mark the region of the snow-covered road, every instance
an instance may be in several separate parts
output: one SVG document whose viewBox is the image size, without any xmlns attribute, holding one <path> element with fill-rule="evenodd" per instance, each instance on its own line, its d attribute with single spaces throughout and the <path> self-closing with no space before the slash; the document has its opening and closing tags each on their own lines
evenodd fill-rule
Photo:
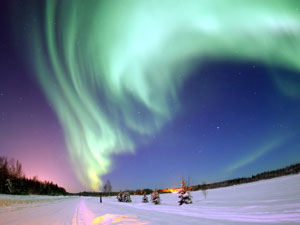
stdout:
<svg viewBox="0 0 300 225">
<path fill-rule="evenodd" d="M 161 195 L 162 205 L 154 205 L 150 203 L 141 203 L 141 196 L 132 196 L 133 203 L 118 203 L 114 197 L 108 198 L 103 198 L 103 202 L 101 205 L 98 198 L 88 197 L 52 197 L 30 196 L 16 196 L 0 195 L 0 225 L 7 225 L 23 224 L 30 225 L 40 225 L 47 224 L 51 225 L 70 224 L 82 225 L 85 224 L 121 224 L 125 225 L 160 224 L 180 225 L 199 224 L 300 224 L 300 175 L 293 175 L 269 180 L 212 190 L 208 190 L 207 200 L 204 199 L 201 191 L 192 193 L 194 203 L 190 205 L 177 206 L 177 194 L 167 194 Z"/>
</svg>

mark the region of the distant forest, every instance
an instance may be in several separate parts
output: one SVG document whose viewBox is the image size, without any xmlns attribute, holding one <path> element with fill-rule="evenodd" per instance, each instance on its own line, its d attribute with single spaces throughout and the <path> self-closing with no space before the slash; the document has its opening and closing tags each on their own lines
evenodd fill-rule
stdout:
<svg viewBox="0 0 300 225">
<path fill-rule="evenodd" d="M 286 167 L 281 169 L 269 171 L 257 174 L 252 176 L 253 177 L 241 178 L 237 178 L 220 182 L 211 183 L 209 184 L 205 184 L 205 183 L 192 186 L 187 187 L 191 191 L 204 190 L 224 187 L 241 184 L 267 179 L 288 175 L 300 173 L 300 163 L 298 163 Z M 125 190 L 127 191 L 132 195 L 140 195 L 144 193 L 149 194 L 153 192 L 153 190 L 149 189 L 140 189 L 136 190 Z M 80 192 L 73 195 L 90 196 L 99 196 L 99 192 Z M 180 188 L 173 188 L 171 189 L 162 189 L 158 190 L 160 194 L 161 193 L 171 193 L 171 190 L 175 190 Z M 118 192 L 112 192 L 108 193 L 106 192 L 102 192 L 102 196 L 109 196 L 107 195 L 113 196 L 118 194 Z"/>
<path fill-rule="evenodd" d="M 26 195 L 30 194 L 45 195 L 64 195 L 68 194 L 64 188 L 58 186 L 58 185 L 48 181 L 39 181 L 37 177 L 30 179 L 26 178 L 23 172 L 21 163 L 17 160 L 11 159 L 9 160 L 5 157 L 0 157 L 0 194 L 11 194 Z"/>
<path fill-rule="evenodd" d="M 37 177 L 30 179 L 26 178 L 23 172 L 21 163 L 17 160 L 11 159 L 9 160 L 5 157 L 0 157 L 0 194 L 17 194 L 26 195 L 30 194 L 47 195 L 69 195 L 92 196 L 99 196 L 100 192 L 89 192 L 71 193 L 67 193 L 65 189 L 51 182 L 47 181 L 39 181 Z M 207 184 L 205 183 L 187 187 L 190 191 L 204 190 L 218 188 L 247 183 L 267 179 L 288 175 L 300 173 L 300 162 L 286 167 L 281 169 L 269 171 L 257 174 L 250 177 L 237 178 L 229 180 Z M 139 189 L 137 190 L 127 190 L 133 195 L 140 195 L 144 193 L 149 194 L 154 191 L 150 189 Z M 118 192 L 112 192 L 110 186 L 110 191 L 106 191 L 104 190 L 101 192 L 102 196 L 113 196 L 118 194 Z M 162 189 L 158 191 L 161 193 L 168 193 L 168 189 Z"/>
<path fill-rule="evenodd" d="M 212 183 L 208 184 L 204 184 L 192 186 L 191 185 L 190 190 L 195 190 L 193 191 L 199 190 L 212 189 L 217 188 L 224 187 L 241 184 L 258 181 L 261 180 L 269 179 L 282 176 L 300 173 L 300 163 L 298 163 L 286 167 L 281 169 L 274 170 L 261 173 L 254 175 L 251 177 L 241 178 L 237 178 L 220 182 Z"/>
</svg>

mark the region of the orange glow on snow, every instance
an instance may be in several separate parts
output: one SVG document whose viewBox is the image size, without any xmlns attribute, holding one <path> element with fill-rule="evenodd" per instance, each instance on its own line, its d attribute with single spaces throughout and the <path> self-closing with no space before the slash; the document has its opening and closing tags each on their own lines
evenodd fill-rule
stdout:
<svg viewBox="0 0 300 225">
<path fill-rule="evenodd" d="M 98 217 L 94 219 L 92 224 L 98 224 L 107 225 L 111 224 L 134 225 L 145 225 L 150 223 L 146 221 L 139 221 L 137 216 L 133 215 L 127 215 L 109 214 L 105 214 L 103 215 Z"/>
</svg>

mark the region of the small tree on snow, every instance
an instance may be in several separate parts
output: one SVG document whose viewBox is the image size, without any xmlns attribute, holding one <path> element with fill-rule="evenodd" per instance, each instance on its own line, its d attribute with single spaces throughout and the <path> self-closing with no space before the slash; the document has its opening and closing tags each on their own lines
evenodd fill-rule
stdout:
<svg viewBox="0 0 300 225">
<path fill-rule="evenodd" d="M 179 196 L 178 195 L 179 199 L 179 205 L 186 204 L 191 204 L 192 202 L 191 198 L 192 198 L 189 191 L 188 190 L 188 189 L 185 184 L 184 179 L 182 179 L 181 183 L 181 187 L 179 191 L 178 190 Z"/>
<path fill-rule="evenodd" d="M 143 203 L 148 203 L 149 201 L 148 200 L 148 196 L 147 198 L 146 192 L 144 192 L 142 200 Z"/>
<path fill-rule="evenodd" d="M 123 201 L 124 202 L 132 202 L 130 195 L 131 194 L 127 191 L 123 192 L 123 197 L 122 195 Z"/>
<path fill-rule="evenodd" d="M 120 190 L 119 194 L 117 196 L 117 200 L 120 202 L 130 202 L 132 201 L 130 195 L 131 194 L 127 191 L 123 192 Z"/>
<path fill-rule="evenodd" d="M 152 203 L 156 204 L 160 204 L 160 197 L 158 192 L 157 189 L 155 189 L 151 196 L 151 199 Z"/>
<path fill-rule="evenodd" d="M 124 201 L 123 200 L 123 193 L 120 189 L 120 191 L 117 196 L 117 200 L 120 202 Z"/>
</svg>

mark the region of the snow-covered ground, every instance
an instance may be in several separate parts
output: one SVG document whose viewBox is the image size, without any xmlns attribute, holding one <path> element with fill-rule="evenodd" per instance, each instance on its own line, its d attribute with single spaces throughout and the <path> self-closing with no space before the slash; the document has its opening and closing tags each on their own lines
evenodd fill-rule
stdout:
<svg viewBox="0 0 300 225">
<path fill-rule="evenodd" d="M 88 197 L 59 197 L 37 196 L 16 196 L 0 195 L 0 225 L 7 225 L 22 224 L 31 225 L 36 224 L 41 225 L 45 224 L 49 225 L 70 224 L 74 225 L 93 224 L 120 224 L 125 225 L 162 224 L 179 225 L 202 224 L 300 224 L 300 174 L 246 184 L 212 190 L 208 190 L 207 199 L 204 199 L 202 191 L 192 192 L 194 204 L 178 206 L 177 202 L 178 198 L 178 194 L 161 194 L 162 205 L 154 205 L 151 203 L 141 203 L 142 196 L 132 196 L 133 203 L 118 203 L 115 197 L 103 198 L 103 202 L 101 205 L 98 198 Z"/>
</svg>

